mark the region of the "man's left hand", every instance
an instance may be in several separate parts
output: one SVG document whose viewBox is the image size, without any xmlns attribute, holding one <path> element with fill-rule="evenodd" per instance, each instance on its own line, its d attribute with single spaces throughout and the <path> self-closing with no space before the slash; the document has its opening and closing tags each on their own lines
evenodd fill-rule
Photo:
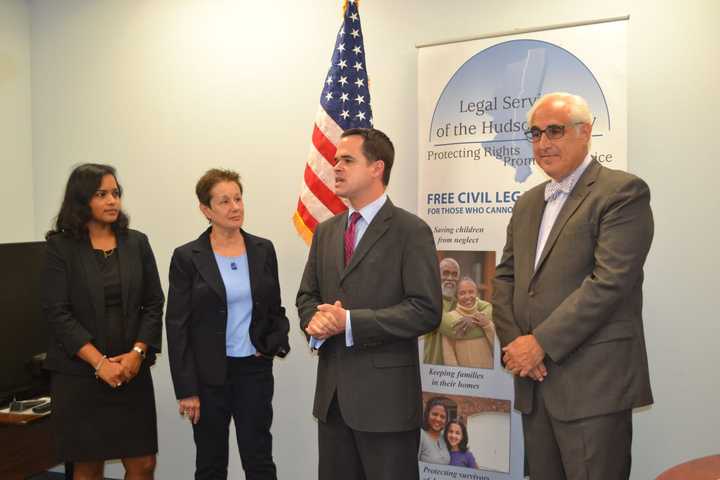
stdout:
<svg viewBox="0 0 720 480">
<path fill-rule="evenodd" d="M 525 377 L 529 375 L 531 371 L 535 370 L 537 366 L 541 364 L 545 355 L 544 351 L 533 335 L 524 335 L 517 338 L 501 350 L 504 351 L 503 360 L 508 370 L 512 373 L 521 377 Z"/>
<path fill-rule="evenodd" d="M 346 325 L 346 310 L 342 307 L 342 303 L 338 300 L 333 305 L 327 304 L 322 304 L 317 307 L 318 311 L 327 314 L 331 315 L 334 320 L 333 325 L 333 331 L 328 336 L 336 335 L 345 331 Z"/>
</svg>

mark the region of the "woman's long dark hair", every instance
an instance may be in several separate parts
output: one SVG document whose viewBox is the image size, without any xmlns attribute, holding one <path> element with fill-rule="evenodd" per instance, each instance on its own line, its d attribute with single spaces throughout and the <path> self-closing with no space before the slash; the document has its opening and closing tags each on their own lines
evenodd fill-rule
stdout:
<svg viewBox="0 0 720 480">
<path fill-rule="evenodd" d="M 468 449 L 468 438 L 467 429 L 464 423 L 463 423 L 458 420 L 451 420 L 447 422 L 443 435 L 447 446 L 450 451 L 451 449 L 450 443 L 448 440 L 448 432 L 451 424 L 455 424 L 459 426 L 461 430 L 462 434 L 462 438 L 458 446 L 460 452 L 466 452 Z"/>
<path fill-rule="evenodd" d="M 79 239 L 88 237 L 87 224 L 92 218 L 92 213 L 89 205 L 93 196 L 101 185 L 102 179 L 105 175 L 112 175 L 118 184 L 118 189 L 122 197 L 122 188 L 118 182 L 115 168 L 109 165 L 87 163 L 77 166 L 71 173 L 66 186 L 64 198 L 54 226 L 46 235 L 46 239 L 55 234 L 64 234 Z M 116 221 L 112 224 L 112 228 L 116 235 L 126 233 L 129 225 L 129 217 L 121 210 Z"/>
</svg>

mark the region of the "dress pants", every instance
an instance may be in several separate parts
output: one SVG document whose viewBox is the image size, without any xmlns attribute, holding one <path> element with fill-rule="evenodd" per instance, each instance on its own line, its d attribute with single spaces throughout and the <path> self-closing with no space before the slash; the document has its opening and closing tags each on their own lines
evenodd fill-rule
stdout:
<svg viewBox="0 0 720 480">
<path fill-rule="evenodd" d="M 276 469 L 272 456 L 272 437 L 270 431 L 273 415 L 271 404 L 274 390 L 274 382 L 271 359 L 253 356 L 238 358 L 228 357 L 228 374 L 224 385 L 214 386 L 201 384 L 199 388 L 200 408 L 200 420 L 193 428 L 196 451 L 196 480 L 225 480 L 227 476 L 230 418 L 234 421 L 239 451 L 246 480 L 276 480 Z"/>
<path fill-rule="evenodd" d="M 319 480 L 419 480 L 418 460 L 419 438 L 419 429 L 399 432 L 363 432 L 351 429 L 344 421 L 336 395 L 329 408 L 326 424 L 318 421 L 319 447 Z"/>
<path fill-rule="evenodd" d="M 611 414 L 592 417 L 566 422 L 555 419 L 547 411 L 542 393 L 543 384 L 535 384 L 533 407 L 532 413 L 522 416 L 524 433 L 527 464 L 529 470 L 530 480 L 625 480 L 629 478 L 631 466 L 632 410 L 625 410 Z"/>
</svg>

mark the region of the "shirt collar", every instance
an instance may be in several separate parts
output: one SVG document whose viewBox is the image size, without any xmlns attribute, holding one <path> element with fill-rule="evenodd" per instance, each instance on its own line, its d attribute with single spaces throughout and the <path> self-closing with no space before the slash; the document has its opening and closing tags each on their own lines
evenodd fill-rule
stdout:
<svg viewBox="0 0 720 480">
<path fill-rule="evenodd" d="M 557 196 L 561 192 L 567 195 L 572 191 L 577 182 L 591 162 L 592 158 L 589 152 L 583 161 L 572 173 L 568 175 L 559 182 L 552 180 L 545 185 L 545 200 L 547 201 Z"/>
<path fill-rule="evenodd" d="M 349 206 L 347 216 L 348 214 L 348 223 L 353 212 L 358 211 L 365 222 L 369 225 L 387 200 L 387 194 L 383 193 L 380 197 L 358 210 L 356 210 L 351 206 Z"/>
</svg>

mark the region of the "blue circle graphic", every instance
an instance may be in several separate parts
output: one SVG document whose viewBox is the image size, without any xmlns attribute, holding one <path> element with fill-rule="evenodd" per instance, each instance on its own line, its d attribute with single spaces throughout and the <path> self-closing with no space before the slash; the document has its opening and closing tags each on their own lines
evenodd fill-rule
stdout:
<svg viewBox="0 0 720 480">
<path fill-rule="evenodd" d="M 546 92 L 562 91 L 579 95 L 586 99 L 594 115 L 593 136 L 601 136 L 610 132 L 610 117 L 605 96 L 599 83 L 588 67 L 577 57 L 566 49 L 545 41 L 520 39 L 503 42 L 484 49 L 471 57 L 452 75 L 439 98 L 430 124 L 429 143 L 436 147 L 466 144 L 480 144 L 490 156 L 515 170 L 515 181 L 524 182 L 532 172 L 528 159 L 532 159 L 532 150 L 523 133 L 526 128 L 526 114 L 536 99 Z"/>
</svg>

